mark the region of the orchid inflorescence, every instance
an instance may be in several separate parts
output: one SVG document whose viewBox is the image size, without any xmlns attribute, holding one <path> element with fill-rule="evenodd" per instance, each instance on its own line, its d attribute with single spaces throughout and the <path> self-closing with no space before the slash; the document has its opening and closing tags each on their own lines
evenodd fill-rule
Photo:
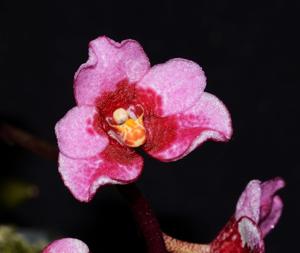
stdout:
<svg viewBox="0 0 300 253">
<path fill-rule="evenodd" d="M 133 40 L 126 40 L 118 43 L 104 36 L 91 41 L 89 45 L 89 60 L 80 66 L 74 76 L 74 90 L 77 105 L 68 112 L 57 124 L 55 128 L 59 149 L 59 171 L 65 184 L 77 200 L 87 202 L 91 200 L 99 188 L 109 184 L 128 184 L 137 180 L 143 170 L 143 158 L 134 149 L 140 149 L 162 162 L 175 161 L 184 157 L 207 140 L 226 141 L 231 138 L 232 130 L 230 114 L 222 102 L 215 96 L 205 91 L 206 78 L 201 67 L 194 62 L 185 59 L 177 58 L 151 67 L 148 58 L 139 43 Z M 277 178 L 263 183 L 257 180 L 251 181 L 239 199 L 235 213 L 226 226 L 211 244 L 199 246 L 194 250 L 184 243 L 165 235 L 165 242 L 169 252 L 250 253 L 264 253 L 263 238 L 277 222 L 281 214 L 282 200 L 274 193 L 285 184 L 281 179 Z M 79 240 L 67 238 L 52 242 L 43 253 L 89 253 L 87 246 Z M 180 251 L 180 247 L 187 247 L 187 251 Z"/>
</svg>

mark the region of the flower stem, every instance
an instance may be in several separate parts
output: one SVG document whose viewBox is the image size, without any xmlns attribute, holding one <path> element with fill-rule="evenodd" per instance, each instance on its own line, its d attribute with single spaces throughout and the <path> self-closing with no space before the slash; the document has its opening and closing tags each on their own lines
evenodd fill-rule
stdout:
<svg viewBox="0 0 300 253">
<path fill-rule="evenodd" d="M 121 194 L 128 202 L 132 210 L 135 219 L 138 225 L 140 230 L 144 237 L 148 253 L 165 253 L 167 252 L 161 230 L 158 222 L 154 214 L 147 201 L 143 195 L 139 190 L 135 184 L 130 184 L 128 185 L 116 186 Z"/>
<path fill-rule="evenodd" d="M 129 185 L 117 186 L 117 187 L 122 196 L 127 200 L 133 213 L 135 219 L 144 238 L 148 253 L 167 253 L 162 234 L 159 224 L 150 206 L 145 198 L 134 183 Z M 58 148 L 49 143 L 22 130 L 12 125 L 5 123 L 0 123 L 0 138 L 8 144 L 20 146 L 30 151 L 47 159 L 57 161 L 58 155 Z"/>
</svg>

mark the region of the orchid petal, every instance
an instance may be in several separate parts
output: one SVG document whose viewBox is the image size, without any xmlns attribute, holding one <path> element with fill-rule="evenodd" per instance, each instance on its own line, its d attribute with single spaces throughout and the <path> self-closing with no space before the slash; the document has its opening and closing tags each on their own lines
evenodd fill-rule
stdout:
<svg viewBox="0 0 300 253">
<path fill-rule="evenodd" d="M 91 157 L 104 150 L 108 144 L 109 141 L 107 135 L 103 131 L 98 129 L 95 131 L 93 124 L 94 118 L 97 114 L 97 110 L 93 107 L 85 106 L 75 107 L 70 110 L 56 125 L 55 129 L 59 148 L 62 153 L 67 156 L 71 158 L 84 158 Z"/>
<path fill-rule="evenodd" d="M 260 228 L 262 232 L 263 237 L 265 237 L 275 226 L 278 222 L 281 216 L 283 207 L 283 203 L 280 197 L 279 196 L 275 196 L 272 203 L 272 207 L 270 212 L 266 219 L 262 220 L 259 225 Z"/>
<path fill-rule="evenodd" d="M 96 157 L 85 159 L 72 159 L 62 154 L 59 155 L 59 170 L 64 182 L 76 199 L 84 202 L 88 202 L 92 199 L 99 187 L 110 184 L 126 184 L 135 181 L 141 173 L 143 165 L 143 159 L 133 151 L 128 150 L 124 148 L 120 148 L 109 145 L 106 150 Z"/>
<path fill-rule="evenodd" d="M 274 228 L 278 221 L 281 216 L 283 207 L 283 203 L 280 197 L 274 194 L 277 192 L 277 191 L 285 186 L 285 182 L 280 178 L 275 178 L 262 183 L 261 186 L 262 192 L 260 210 L 260 227 L 264 237 L 268 234 L 270 230 Z"/>
<path fill-rule="evenodd" d="M 272 203 L 274 198 L 275 193 L 280 189 L 284 187 L 285 183 L 281 178 L 274 178 L 274 179 L 266 181 L 261 184 L 262 193 L 261 200 L 261 208 L 260 219 L 262 220 L 266 218 L 266 217 L 270 212 L 272 207 Z"/>
<path fill-rule="evenodd" d="M 204 142 L 209 139 L 217 141 L 226 141 L 231 138 L 232 132 L 231 121 L 230 116 L 225 106 L 218 98 L 211 94 L 204 92 L 196 104 L 183 113 L 168 117 L 160 118 L 155 117 L 145 122 L 149 135 L 148 142 L 145 146 L 145 150 L 152 156 L 162 161 L 172 161 L 180 159 L 188 154 Z"/>
<path fill-rule="evenodd" d="M 106 92 L 112 91 L 116 89 L 116 85 L 121 81 L 125 79 L 129 81 L 129 83 L 134 83 L 140 80 L 148 70 L 151 67 L 148 59 L 142 48 L 138 42 L 133 40 L 125 40 L 120 43 L 118 43 L 104 36 L 102 36 L 90 42 L 89 47 L 89 58 L 87 62 L 81 65 L 75 75 L 74 80 L 75 96 L 78 105 L 95 105 L 96 100 Z"/>
<path fill-rule="evenodd" d="M 141 104 L 148 104 L 145 106 L 149 107 L 153 100 L 153 96 L 147 97 L 147 93 L 151 94 L 153 93 L 158 96 L 157 102 L 152 109 L 154 114 L 158 116 L 164 116 L 176 114 L 184 111 L 196 103 L 202 94 L 206 84 L 206 78 L 203 71 L 200 66 L 193 62 L 183 59 L 172 59 L 165 63 L 154 66 L 150 70 L 141 81 L 137 83 L 137 91 L 140 97 L 143 93 Z"/>
<path fill-rule="evenodd" d="M 240 197 L 238 201 L 235 214 L 235 218 L 238 220 L 241 216 L 246 216 L 253 220 L 254 222 L 258 223 L 259 221 L 260 214 L 261 194 L 261 186 L 260 188 L 261 182 L 258 180 L 251 180 L 246 187 L 246 188 Z"/>
</svg>

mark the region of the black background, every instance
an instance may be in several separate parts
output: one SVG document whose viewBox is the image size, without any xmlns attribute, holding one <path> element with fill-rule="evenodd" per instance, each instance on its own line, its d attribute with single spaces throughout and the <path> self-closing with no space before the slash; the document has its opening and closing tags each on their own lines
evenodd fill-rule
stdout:
<svg viewBox="0 0 300 253">
<path fill-rule="evenodd" d="M 147 158 L 143 175 L 139 182 L 139 186 L 148 198 L 160 221 L 164 231 L 180 239 L 197 242 L 210 242 L 233 213 L 238 196 L 249 180 L 256 178 L 263 180 L 280 175 L 287 181 L 287 188 L 281 192 L 285 205 L 283 216 L 275 230 L 266 239 L 266 250 L 271 253 L 295 252 L 298 238 L 300 208 L 299 203 L 299 123 L 299 80 L 298 76 L 299 60 L 297 56 L 299 27 L 298 18 L 300 8 L 291 1 L 277 0 L 270 2 L 211 0 L 190 2 L 165 0 L 159 1 L 54 1 L 34 3 L 30 1 L 2 1 L 0 3 L 0 54 L 1 114 L 5 119 L 55 143 L 54 125 L 74 104 L 72 85 L 74 72 L 87 58 L 87 43 L 103 33 L 117 41 L 129 38 L 136 39 L 142 44 L 153 65 L 175 57 L 191 59 L 202 66 L 208 78 L 207 91 L 217 95 L 227 106 L 232 114 L 234 133 L 232 140 L 226 144 L 209 142 L 185 158 L 175 163 L 163 163 Z M 1 143 L 1 177 L 19 177 L 38 185 L 40 189 L 40 196 L 9 213 L 1 212 L 0 223 L 12 223 L 22 226 L 46 229 L 67 236 L 80 238 L 88 244 L 93 252 L 142 252 L 135 226 L 127 206 L 112 186 L 101 190 L 90 204 L 79 204 L 65 188 L 58 174 L 56 165 L 15 147 L 11 149 Z"/>
</svg>

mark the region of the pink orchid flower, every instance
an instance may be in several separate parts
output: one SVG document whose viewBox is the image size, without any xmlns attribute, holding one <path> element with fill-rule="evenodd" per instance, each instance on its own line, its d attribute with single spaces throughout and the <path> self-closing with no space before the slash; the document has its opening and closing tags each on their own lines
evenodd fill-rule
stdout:
<svg viewBox="0 0 300 253">
<path fill-rule="evenodd" d="M 275 194 L 278 190 L 284 187 L 285 183 L 281 178 L 276 178 L 262 183 L 258 180 L 254 180 L 249 183 L 239 199 L 237 205 L 235 214 L 229 222 L 223 229 L 214 241 L 210 244 L 210 253 L 264 253 L 264 243 L 263 239 L 277 223 L 281 215 L 283 206 L 281 198 Z"/>
<path fill-rule="evenodd" d="M 143 158 L 133 150 L 139 147 L 156 159 L 167 162 L 180 159 L 188 154 L 205 141 L 209 139 L 217 141 L 227 141 L 232 135 L 231 119 L 227 109 L 217 97 L 204 91 L 206 80 L 204 73 L 200 66 L 191 61 L 177 58 L 155 66 L 151 68 L 147 57 L 139 43 L 133 40 L 128 40 L 118 43 L 106 37 L 99 37 L 89 43 L 89 60 L 78 68 L 74 80 L 74 87 L 77 106 L 71 109 L 56 125 L 56 134 L 60 151 L 59 160 L 59 169 L 65 184 L 79 201 L 90 201 L 99 187 L 108 184 L 125 184 L 135 181 L 141 173 L 143 165 Z"/>
<path fill-rule="evenodd" d="M 69 238 L 65 238 L 63 239 L 57 240 L 48 245 L 43 251 L 42 253 L 88 253 L 90 252 L 86 244 L 81 241 L 77 239 Z"/>
</svg>

